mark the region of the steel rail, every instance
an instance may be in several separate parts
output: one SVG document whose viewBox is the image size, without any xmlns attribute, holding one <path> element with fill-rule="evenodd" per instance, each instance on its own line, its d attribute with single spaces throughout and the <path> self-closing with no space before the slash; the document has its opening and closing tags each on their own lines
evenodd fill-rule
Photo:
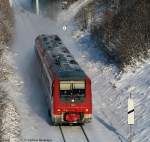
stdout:
<svg viewBox="0 0 150 142">
<path fill-rule="evenodd" d="M 66 142 L 66 140 L 61 126 L 59 126 L 60 131 L 63 139 L 63 142 Z"/>
<path fill-rule="evenodd" d="M 87 134 L 86 133 L 82 125 L 80 126 L 85 137 L 87 141 L 87 142 L 91 142 L 90 141 Z"/>
</svg>

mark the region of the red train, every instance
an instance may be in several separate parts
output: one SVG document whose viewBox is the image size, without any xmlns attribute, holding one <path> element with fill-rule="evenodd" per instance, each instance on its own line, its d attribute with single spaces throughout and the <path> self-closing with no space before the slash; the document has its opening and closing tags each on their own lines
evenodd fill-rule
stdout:
<svg viewBox="0 0 150 142">
<path fill-rule="evenodd" d="M 35 51 L 40 67 L 40 71 L 41 77 L 45 87 L 46 87 L 47 93 L 48 108 L 51 116 L 52 123 L 55 125 L 67 123 L 66 124 L 74 123 L 81 124 L 92 121 L 91 120 L 92 114 L 92 100 L 91 85 L 91 81 L 89 78 L 80 67 L 73 57 L 69 51 L 64 45 L 61 40 L 57 35 L 39 35 L 35 40 Z"/>
</svg>

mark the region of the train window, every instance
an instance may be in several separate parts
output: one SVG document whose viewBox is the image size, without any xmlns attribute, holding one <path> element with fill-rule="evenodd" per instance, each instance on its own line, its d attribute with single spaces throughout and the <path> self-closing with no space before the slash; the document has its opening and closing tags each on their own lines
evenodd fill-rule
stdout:
<svg viewBox="0 0 150 142">
<path fill-rule="evenodd" d="M 74 83 L 73 86 L 74 89 L 85 89 L 85 83 Z"/>
<path fill-rule="evenodd" d="M 75 102 L 73 103 L 84 101 L 85 95 L 85 81 L 61 81 L 60 84 L 60 95 L 61 101 L 70 102 Z"/>
<path fill-rule="evenodd" d="M 60 90 L 71 90 L 71 84 L 69 83 L 61 83 L 60 86 Z"/>
</svg>

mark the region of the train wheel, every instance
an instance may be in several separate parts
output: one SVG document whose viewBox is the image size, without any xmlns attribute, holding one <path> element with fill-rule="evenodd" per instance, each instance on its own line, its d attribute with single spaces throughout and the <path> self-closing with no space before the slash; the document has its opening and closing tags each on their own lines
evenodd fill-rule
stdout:
<svg viewBox="0 0 150 142">
<path fill-rule="evenodd" d="M 56 123 L 55 119 L 51 113 L 51 111 L 52 110 L 48 109 L 48 114 L 50 118 L 50 124 L 56 126 L 60 125 L 57 123 Z"/>
</svg>

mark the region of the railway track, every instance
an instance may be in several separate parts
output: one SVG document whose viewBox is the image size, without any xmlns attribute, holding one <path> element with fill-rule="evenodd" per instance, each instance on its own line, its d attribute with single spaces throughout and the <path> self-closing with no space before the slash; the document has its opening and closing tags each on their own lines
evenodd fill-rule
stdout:
<svg viewBox="0 0 150 142">
<path fill-rule="evenodd" d="M 85 137 L 87 141 L 87 142 L 91 142 L 90 141 L 87 134 L 86 133 L 83 127 L 84 126 L 80 126 L 82 130 L 82 132 L 83 132 Z"/>
<path fill-rule="evenodd" d="M 61 126 L 59 126 L 60 131 L 62 136 L 63 141 L 66 142 L 66 140 Z"/>
<path fill-rule="evenodd" d="M 71 131 L 68 127 L 70 127 L 72 126 L 59 126 L 60 131 L 62 136 L 63 142 L 69 142 L 74 140 L 75 141 L 79 141 L 76 139 L 80 139 L 80 141 L 89 142 L 90 142 L 90 141 L 86 132 L 83 127 L 84 126 L 78 126 L 73 128 L 73 126 L 71 129 Z M 78 135 L 73 136 L 72 133 L 67 134 L 69 133 L 67 131 L 69 130 L 69 132 L 72 131 L 72 132 L 77 130 L 79 131 L 75 133 Z M 68 136 L 69 134 L 71 136 Z"/>
</svg>

